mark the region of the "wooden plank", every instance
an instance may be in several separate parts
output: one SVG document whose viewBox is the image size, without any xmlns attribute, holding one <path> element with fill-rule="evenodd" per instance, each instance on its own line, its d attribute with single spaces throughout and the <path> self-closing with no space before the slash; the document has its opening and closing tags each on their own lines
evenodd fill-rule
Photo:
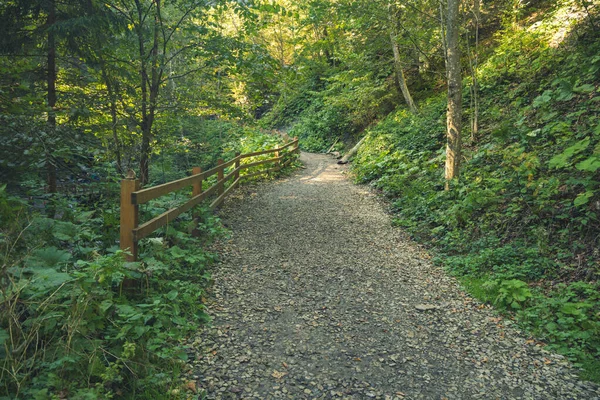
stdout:
<svg viewBox="0 0 600 400">
<path fill-rule="evenodd" d="M 239 151 L 237 154 L 236 152 L 235 164 L 235 166 L 234 173 L 235 171 L 234 178 L 237 181 L 239 181 L 240 163 L 241 165 L 240 161 L 241 159 Z M 234 184 L 235 186 L 235 181 Z"/>
<path fill-rule="evenodd" d="M 197 228 L 200 216 L 196 211 L 192 216 L 193 221 L 191 234 L 195 237 L 200 237 L 200 232 Z M 198 196 L 203 190 L 202 185 L 202 181 L 193 184 L 192 193 L 192 197 Z M 199 167 L 194 167 L 192 170 L 192 175 L 196 175 L 201 173 L 202 169 Z"/>
<path fill-rule="evenodd" d="M 192 196 L 193 197 L 194 197 L 198 195 L 202 192 L 202 179 L 198 181 L 193 183 Z M 202 169 L 199 167 L 194 167 L 192 170 L 192 175 L 197 175 L 202 173 Z"/>
<path fill-rule="evenodd" d="M 139 190 L 133 193 L 132 194 L 132 200 L 133 204 L 143 204 L 149 201 L 172 192 L 192 185 L 217 173 L 221 166 L 217 166 L 200 174 L 187 177 L 178 180 L 155 186 L 150 188 Z M 236 161 L 236 157 L 223 165 L 223 168 L 233 165 Z"/>
<path fill-rule="evenodd" d="M 285 149 L 295 144 L 297 144 L 298 140 L 296 138 L 296 140 L 289 142 L 283 146 L 278 149 L 279 151 L 280 149 L 280 151 Z"/>
<path fill-rule="evenodd" d="M 236 187 L 239 183 L 240 177 L 233 182 L 231 186 L 230 186 L 216 199 L 209 205 L 210 209 L 214 211 L 223 201 L 229 194 L 232 190 L 236 188 Z"/>
<path fill-rule="evenodd" d="M 130 255 L 126 255 L 126 259 L 129 261 L 137 261 L 137 241 L 133 232 L 137 228 L 138 222 L 138 206 L 132 203 L 132 193 L 139 189 L 140 183 L 138 179 L 125 179 L 121 181 L 120 219 L 120 246 L 121 250 L 130 252 Z"/>
<path fill-rule="evenodd" d="M 217 172 L 217 183 L 218 187 L 217 191 L 219 195 L 222 195 L 224 190 L 224 166 L 223 168 L 224 161 L 221 159 L 217 159 L 217 164 L 219 168 Z"/>
<path fill-rule="evenodd" d="M 239 153 L 236 153 L 236 156 L 232 159 L 228 161 L 223 163 L 223 168 L 225 169 L 233 165 L 241 159 Z"/>
<path fill-rule="evenodd" d="M 137 191 L 132 194 L 132 202 L 135 204 L 143 204 L 158 197 L 168 194 L 174 191 L 195 184 L 203 179 L 207 176 L 207 172 L 201 174 L 188 177 L 149 188 Z"/>
<path fill-rule="evenodd" d="M 222 185 L 234 176 L 240 170 L 233 170 L 222 179 L 206 190 L 195 196 L 181 206 L 171 209 L 139 226 L 138 228 L 133 230 L 133 233 L 135 240 L 139 240 L 147 236 L 159 228 L 165 225 L 176 218 L 181 214 L 189 210 L 193 207 L 199 204 L 204 200 L 216 192 L 221 184 Z"/>
<path fill-rule="evenodd" d="M 169 210 L 151 220 L 146 222 L 133 230 L 133 236 L 136 241 L 141 239 L 147 236 L 159 228 L 174 220 L 179 215 L 189 210 L 193 207 L 199 204 L 209 196 L 216 192 L 217 188 L 217 185 L 213 185 L 208 189 L 200 194 L 192 198 L 181 206 Z"/>
</svg>

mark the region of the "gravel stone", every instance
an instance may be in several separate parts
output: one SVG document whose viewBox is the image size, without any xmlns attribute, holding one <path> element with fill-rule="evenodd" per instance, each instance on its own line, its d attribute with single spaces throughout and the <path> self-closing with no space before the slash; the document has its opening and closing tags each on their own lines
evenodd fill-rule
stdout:
<svg viewBox="0 0 600 400">
<path fill-rule="evenodd" d="M 281 180 L 244 186 L 228 199 L 220 213 L 222 220 L 232 230 L 230 239 L 215 245 L 222 257 L 212 273 L 215 283 L 208 300 L 208 309 L 214 321 L 187 344 L 193 352 L 188 373 L 208 399 L 366 399 L 600 399 L 600 387 L 592 383 L 578 381 L 576 369 L 562 356 L 548 352 L 537 342 L 516 329 L 512 323 L 461 291 L 456 280 L 432 264 L 427 253 L 391 224 L 385 204 L 366 187 L 354 185 L 346 178 L 347 170 L 328 156 L 302 153 L 301 159 L 306 167 Z"/>
</svg>

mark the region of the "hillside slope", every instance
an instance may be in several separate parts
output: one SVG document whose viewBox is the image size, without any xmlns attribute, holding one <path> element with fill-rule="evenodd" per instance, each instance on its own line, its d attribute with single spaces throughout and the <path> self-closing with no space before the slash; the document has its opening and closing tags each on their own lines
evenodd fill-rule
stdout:
<svg viewBox="0 0 600 400">
<path fill-rule="evenodd" d="M 432 93 L 420 102 L 421 112 L 412 116 L 402 106 L 365 132 L 368 137 L 354 162 L 354 171 L 359 182 L 367 182 L 383 191 L 394 204 L 397 224 L 435 249 L 438 261 L 454 274 L 478 297 L 503 309 L 514 311 L 518 320 L 539 338 L 586 367 L 588 378 L 599 380 L 599 372 L 592 372 L 600 354 L 600 299 L 598 279 L 600 272 L 600 42 L 599 18 L 590 10 L 564 2 L 497 31 L 488 43 L 493 47 L 479 69 L 479 131 L 475 136 L 468 130 L 472 101 L 469 81 L 465 82 L 465 148 L 460 179 L 449 192 L 443 191 L 443 177 L 445 117 L 445 92 Z"/>
</svg>

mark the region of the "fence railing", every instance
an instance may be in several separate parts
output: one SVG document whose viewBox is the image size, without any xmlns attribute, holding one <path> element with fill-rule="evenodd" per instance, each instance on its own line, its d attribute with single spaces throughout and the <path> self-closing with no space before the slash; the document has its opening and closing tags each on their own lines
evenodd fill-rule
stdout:
<svg viewBox="0 0 600 400">
<path fill-rule="evenodd" d="M 120 249 L 128 251 L 127 260 L 136 262 L 138 254 L 138 241 L 177 218 L 181 214 L 187 212 L 212 196 L 217 196 L 210 204 L 210 210 L 216 209 L 224 200 L 239 184 L 241 179 L 249 178 L 277 171 L 290 163 L 293 159 L 291 155 L 299 152 L 298 139 L 294 140 L 279 148 L 243 154 L 238 154 L 232 159 L 226 162 L 220 159 L 217 162 L 217 166 L 204 172 L 198 167 L 193 168 L 191 176 L 149 188 L 141 189 L 139 180 L 134 178 L 128 178 L 121 181 L 120 241 Z M 173 208 L 146 222 L 139 224 L 139 206 L 152 200 L 192 185 L 192 197 L 185 203 L 177 207 Z M 239 173 L 249 168 L 261 166 L 273 163 L 272 167 L 243 175 Z M 207 189 L 203 189 L 202 182 L 213 175 L 217 176 L 215 183 Z M 242 160 L 250 159 L 269 154 L 275 155 L 271 158 L 243 163 Z M 226 183 L 232 179 L 234 181 L 225 189 Z"/>
</svg>

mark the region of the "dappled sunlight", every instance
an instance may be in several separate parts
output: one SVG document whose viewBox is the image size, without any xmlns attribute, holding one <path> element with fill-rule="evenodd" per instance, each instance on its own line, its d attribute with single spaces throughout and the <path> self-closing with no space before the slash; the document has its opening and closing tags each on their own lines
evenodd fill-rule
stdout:
<svg viewBox="0 0 600 400">
<path fill-rule="evenodd" d="M 308 175 L 300 179 L 302 181 L 305 183 L 324 183 L 341 181 L 345 179 L 344 176 L 340 170 L 342 168 L 336 164 L 324 165 L 320 164 L 317 169 Z"/>
<path fill-rule="evenodd" d="M 551 17 L 539 21 L 530 26 L 527 30 L 530 32 L 534 32 L 545 36 L 548 46 L 552 48 L 557 48 L 570 35 L 577 24 L 585 18 L 587 14 L 585 9 L 580 5 L 574 2 L 568 2 L 556 10 Z"/>
</svg>

